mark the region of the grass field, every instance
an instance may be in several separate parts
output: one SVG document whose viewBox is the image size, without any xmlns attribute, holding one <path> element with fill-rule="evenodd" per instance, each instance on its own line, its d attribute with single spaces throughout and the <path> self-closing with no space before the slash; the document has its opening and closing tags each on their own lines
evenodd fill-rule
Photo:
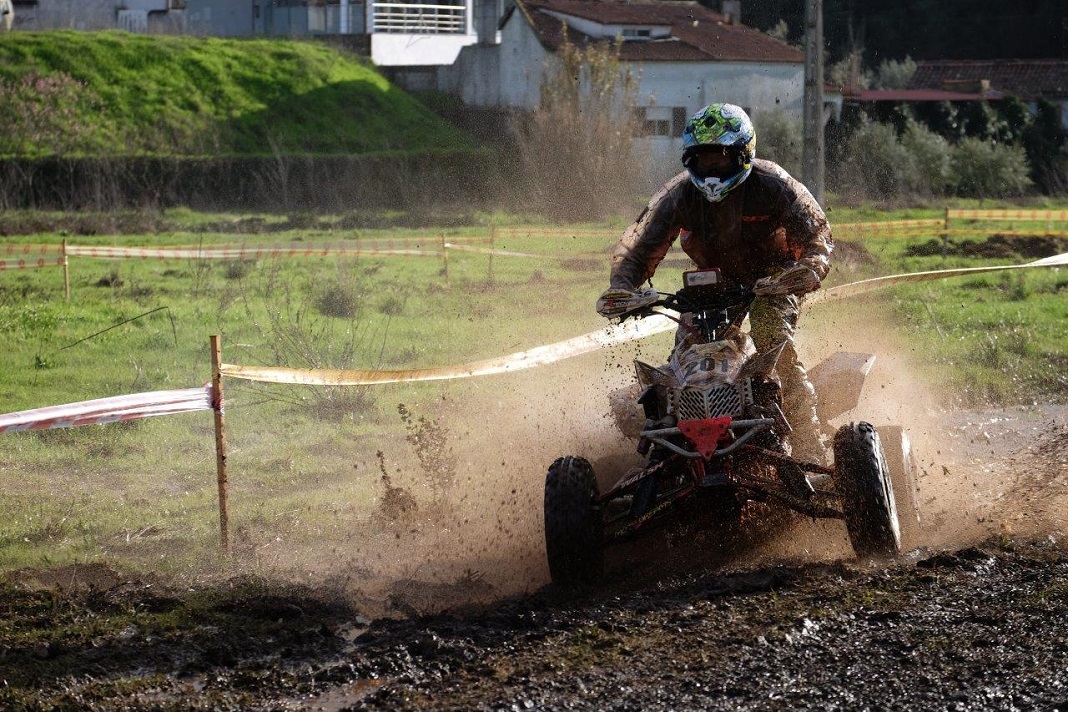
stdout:
<svg viewBox="0 0 1068 712">
<path fill-rule="evenodd" d="M 210 334 L 220 334 L 226 363 L 291 367 L 413 369 L 494 357 L 579 335 L 604 326 L 592 303 L 607 282 L 609 251 L 619 224 L 547 237 L 534 226 L 498 237 L 494 248 L 546 256 L 542 259 L 450 252 L 447 262 L 439 256 L 231 260 L 108 260 L 71 257 L 72 300 L 65 302 L 59 268 L 0 272 L 0 392 L 5 412 L 149 390 L 197 387 L 210 379 Z M 457 455 L 457 443 L 472 450 L 509 450 L 508 442 L 492 442 L 501 392 L 552 400 L 553 389 L 529 390 L 527 375 L 361 388 L 272 387 L 229 379 L 225 385 L 235 549 L 252 566 L 260 557 L 280 548 L 300 553 L 343 538 L 372 517 L 384 494 L 384 473 L 425 503 L 465 496 L 494 452 Z M 218 563 L 211 414 L 205 412 L 112 425 L 0 436 L 0 569 L 106 558 L 139 568 L 188 573 L 211 570 Z M 1067 397 L 1068 278 L 1062 270 L 970 277 L 896 288 L 838 307 L 885 314 L 896 336 L 930 358 L 930 377 L 952 387 L 960 404 L 1024 404 Z M 380 231 L 276 224 L 269 231 L 233 232 L 225 224 L 248 226 L 249 216 L 166 215 L 181 226 L 164 232 L 75 235 L 44 232 L 7 238 L 4 244 L 208 245 L 406 240 L 436 250 L 443 239 L 491 235 L 491 219 L 482 227 Z M 829 286 L 892 272 L 1027 261 L 909 253 L 923 238 L 841 242 Z M 671 259 L 658 272 L 656 286 L 669 291 L 676 284 L 685 260 Z M 838 213 L 838 222 L 867 219 L 870 213 Z M 446 479 L 467 483 L 445 494 Z"/>
</svg>

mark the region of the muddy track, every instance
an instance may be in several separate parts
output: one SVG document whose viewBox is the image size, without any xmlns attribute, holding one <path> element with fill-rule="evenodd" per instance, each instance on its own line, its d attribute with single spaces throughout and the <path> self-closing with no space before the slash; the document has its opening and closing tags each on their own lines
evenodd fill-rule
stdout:
<svg viewBox="0 0 1068 712">
<path fill-rule="evenodd" d="M 597 589 L 567 594 L 542 584 L 519 596 L 493 586 L 493 570 L 463 572 L 449 580 L 393 579 L 377 609 L 344 584 L 295 585 L 283 577 L 235 576 L 208 585 L 132 577 L 103 564 L 13 572 L 0 581 L 0 709 L 232 709 L 236 710 L 355 709 L 1058 709 L 1068 706 L 1068 550 L 1063 546 L 1068 476 L 1068 427 L 1063 406 L 940 416 L 938 449 L 920 452 L 928 528 L 904 557 L 891 563 L 853 560 L 840 525 L 795 520 L 768 528 L 761 520 L 733 536 L 701 536 L 670 531 L 612 557 L 607 581 Z"/>
<path fill-rule="evenodd" d="M 111 570 L 66 571 L 46 589 L 27 579 L 0 588 L 4 622 L 0 639 L 0 707 L 16 709 L 787 709 L 819 707 L 830 709 L 1055 709 L 1068 705 L 1068 554 L 1055 541 L 1002 538 L 952 552 L 917 554 L 892 564 L 868 562 L 769 566 L 746 571 L 674 575 L 650 584 L 566 595 L 551 588 L 484 607 L 415 618 L 368 621 L 357 610 L 325 593 L 246 579 L 198 591 L 175 591 L 150 581 L 127 581 Z"/>
</svg>

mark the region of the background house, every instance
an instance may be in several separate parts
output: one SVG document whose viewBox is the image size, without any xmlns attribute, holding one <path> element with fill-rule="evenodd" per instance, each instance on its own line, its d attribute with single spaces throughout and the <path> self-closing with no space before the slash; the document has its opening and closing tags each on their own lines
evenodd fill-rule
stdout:
<svg viewBox="0 0 1068 712">
<path fill-rule="evenodd" d="M 797 49 L 740 23 L 738 11 L 730 15 L 716 13 L 697 3 L 675 0 L 507 0 L 500 2 L 501 14 L 491 33 L 483 24 L 478 43 L 462 49 L 455 63 L 431 68 L 405 68 L 394 72 L 394 78 L 409 89 L 437 89 L 459 96 L 468 107 L 508 111 L 533 109 L 538 103 L 541 84 L 566 36 L 575 44 L 620 41 L 620 68 L 637 78 L 638 116 L 644 126 L 643 159 L 650 169 L 649 182 L 656 182 L 677 171 L 682 129 L 689 116 L 708 103 L 719 101 L 738 104 L 752 114 L 768 111 L 784 112 L 800 120 L 803 95 L 803 54 Z"/>
<path fill-rule="evenodd" d="M 936 90 L 984 94 L 990 96 L 1013 96 L 1027 104 L 1032 113 L 1036 111 L 1038 101 L 1044 100 L 1059 107 L 1062 126 L 1068 129 L 1068 60 L 1058 59 L 1043 60 L 962 60 L 922 61 L 917 63 L 917 70 L 908 88 L 919 90 Z"/>
</svg>

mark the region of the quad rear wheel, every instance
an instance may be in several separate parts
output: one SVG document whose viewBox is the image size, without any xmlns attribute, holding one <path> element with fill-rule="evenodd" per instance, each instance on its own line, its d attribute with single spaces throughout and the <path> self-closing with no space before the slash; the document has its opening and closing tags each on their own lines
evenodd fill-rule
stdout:
<svg viewBox="0 0 1068 712">
<path fill-rule="evenodd" d="M 593 583 L 600 579 L 603 571 L 603 523 L 600 505 L 596 502 L 599 492 L 593 468 L 586 459 L 568 456 L 557 459 L 549 468 L 546 479 L 544 501 L 544 524 L 547 556 L 551 577 L 554 583 L 566 587 Z"/>
<path fill-rule="evenodd" d="M 891 481 L 877 430 L 865 421 L 842 426 L 834 437 L 835 478 L 841 501 L 848 534 L 856 554 L 861 557 L 880 556 L 896 556 L 900 551 L 900 530 Z"/>
</svg>

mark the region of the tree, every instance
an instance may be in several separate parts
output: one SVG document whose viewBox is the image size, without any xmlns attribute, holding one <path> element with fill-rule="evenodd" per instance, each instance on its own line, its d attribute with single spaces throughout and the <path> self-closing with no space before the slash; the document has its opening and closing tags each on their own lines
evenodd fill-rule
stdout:
<svg viewBox="0 0 1068 712">
<path fill-rule="evenodd" d="M 1038 102 L 1036 115 L 1032 123 L 1023 130 L 1022 142 L 1031 167 L 1031 176 L 1038 188 L 1047 193 L 1063 193 L 1068 191 L 1068 137 L 1060 121 L 1058 107 L 1045 100 Z"/>
<path fill-rule="evenodd" d="M 514 126 L 520 171 L 524 179 L 524 202 L 530 207 L 563 220 L 598 218 L 632 208 L 642 167 L 634 164 L 631 145 L 638 129 L 634 110 L 637 80 L 619 62 L 619 44 L 595 43 L 580 47 L 570 40 L 565 27 L 564 40 L 541 82 L 539 105 L 530 115 L 519 117 Z"/>
</svg>

